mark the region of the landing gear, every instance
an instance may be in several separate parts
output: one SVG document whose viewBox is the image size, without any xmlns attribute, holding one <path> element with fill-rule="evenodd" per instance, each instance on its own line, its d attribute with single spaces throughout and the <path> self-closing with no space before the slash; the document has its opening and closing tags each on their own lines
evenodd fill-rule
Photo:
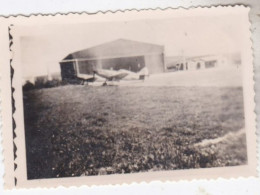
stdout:
<svg viewBox="0 0 260 195">
<path fill-rule="evenodd" d="M 88 82 L 84 80 L 82 80 L 80 84 L 83 85 L 88 85 Z"/>
<path fill-rule="evenodd" d="M 101 85 L 103 86 L 107 86 L 107 82 L 106 81 Z"/>
</svg>

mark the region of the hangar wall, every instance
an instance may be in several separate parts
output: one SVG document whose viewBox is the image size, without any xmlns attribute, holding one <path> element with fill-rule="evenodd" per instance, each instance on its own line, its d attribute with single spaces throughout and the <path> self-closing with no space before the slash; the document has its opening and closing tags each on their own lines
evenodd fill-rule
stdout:
<svg viewBox="0 0 260 195">
<path fill-rule="evenodd" d="M 93 69 L 96 68 L 100 68 L 110 70 L 114 70 L 125 69 L 130 71 L 137 72 L 141 70 L 142 68 L 146 66 L 148 68 L 149 74 L 160 73 L 164 72 L 164 59 L 163 54 L 149 54 L 142 56 L 128 57 L 114 58 L 102 59 L 88 60 L 73 62 L 64 62 L 60 63 L 62 80 L 66 80 L 69 81 L 75 79 L 77 79 L 77 73 L 80 74 L 89 74 L 89 75 L 93 74 Z"/>
<path fill-rule="evenodd" d="M 164 72 L 164 58 L 163 54 L 156 54 L 152 55 L 145 55 L 145 64 L 148 69 L 149 73 L 149 74 L 160 73 Z"/>
<path fill-rule="evenodd" d="M 141 70 L 145 66 L 148 68 L 149 74 L 161 73 L 165 71 L 164 56 L 164 46 L 122 39 L 119 39 L 114 41 L 96 46 L 69 54 L 60 62 L 61 72 L 62 79 L 70 81 L 72 79 L 79 80 L 76 74 L 84 74 L 93 75 L 93 68 L 100 68 L 104 69 L 113 70 L 125 69 L 133 72 L 137 72 Z"/>
</svg>

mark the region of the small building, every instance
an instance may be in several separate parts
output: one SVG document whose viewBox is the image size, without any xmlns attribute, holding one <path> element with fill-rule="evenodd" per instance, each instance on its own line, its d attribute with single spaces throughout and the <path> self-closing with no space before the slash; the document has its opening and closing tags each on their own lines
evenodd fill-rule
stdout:
<svg viewBox="0 0 260 195">
<path fill-rule="evenodd" d="M 160 73 L 165 71 L 164 56 L 164 46 L 134 41 L 122 39 L 119 39 L 114 41 L 106 43 L 86 49 L 69 54 L 60 62 L 62 80 L 71 81 L 77 80 L 77 75 L 82 74 L 93 75 L 93 70 L 97 68 L 113 70 L 125 69 L 131 71 L 136 72 L 140 71 L 143 67 L 147 67 L 149 71 L 149 74 Z"/>
<path fill-rule="evenodd" d="M 227 61 L 225 58 L 219 55 L 209 55 L 205 56 L 201 56 L 188 58 L 187 61 L 188 70 L 194 70 L 207 69 L 211 68 L 224 67 L 222 66 L 226 65 Z"/>
<path fill-rule="evenodd" d="M 227 58 L 224 57 L 219 55 L 208 55 L 204 56 L 186 57 L 174 57 L 168 58 L 168 60 L 167 67 L 168 71 L 179 71 L 198 70 L 207 69 L 211 68 L 224 67 L 227 65 Z"/>
</svg>

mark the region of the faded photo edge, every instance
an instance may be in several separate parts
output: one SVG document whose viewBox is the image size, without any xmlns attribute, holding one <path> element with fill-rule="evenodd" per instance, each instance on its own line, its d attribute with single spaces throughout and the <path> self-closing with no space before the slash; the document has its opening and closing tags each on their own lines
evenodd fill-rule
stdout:
<svg viewBox="0 0 260 195">
<path fill-rule="evenodd" d="M 13 37 L 12 54 L 14 58 L 12 62 L 15 74 L 13 84 L 15 90 L 14 94 L 14 98 L 16 101 L 16 110 L 14 114 L 16 125 L 16 131 L 17 137 L 13 140 L 17 146 L 17 159 L 12 164 L 12 145 L 10 140 L 12 136 L 10 132 L 5 132 L 12 127 L 10 105 L 6 103 L 2 109 L 3 127 L 4 131 L 2 133 L 3 136 L 5 172 L 5 182 L 6 188 L 11 188 L 15 187 L 14 182 L 14 177 L 16 177 L 18 181 L 17 188 L 44 187 L 73 186 L 90 185 L 100 185 L 117 184 L 139 182 L 148 182 L 156 180 L 165 181 L 174 181 L 200 179 L 206 179 L 229 178 L 241 177 L 256 176 L 256 167 L 257 163 L 256 154 L 256 140 L 255 131 L 256 125 L 255 121 L 256 117 L 254 111 L 255 104 L 253 100 L 254 95 L 253 66 L 245 67 L 243 65 L 244 71 L 243 86 L 244 94 L 246 126 L 247 147 L 248 155 L 248 165 L 236 167 L 214 168 L 208 168 L 197 170 L 186 170 L 164 171 L 149 173 L 137 173 L 122 175 L 92 176 L 77 178 L 40 179 L 33 181 L 28 181 L 25 176 L 26 174 L 25 148 L 24 140 L 25 138 L 23 130 L 23 115 L 21 91 L 21 72 L 18 60 L 16 59 L 19 46 L 16 34 L 11 30 L 11 36 Z M 249 49 L 243 57 L 244 60 L 250 64 L 253 65 L 252 52 L 252 46 L 250 38 L 251 33 L 249 19 L 246 27 L 248 32 L 248 41 L 247 45 Z M 145 12 L 149 15 L 153 15 L 155 13 L 167 12 L 169 15 L 176 10 L 168 10 L 156 10 L 142 11 L 138 12 L 138 17 L 142 19 L 142 13 Z M 1 89 L 5 89 L 5 93 L 2 99 L 2 104 L 3 101 L 11 103 L 9 99 L 11 92 L 11 86 L 9 89 L 1 82 Z M 10 22 L 5 20 L 6 23 L 2 25 L 4 29 L 10 24 L 19 25 L 19 17 Z M 8 61 L 9 52 L 6 47 L 2 49 L 6 53 L 4 63 L 5 65 Z M 30 19 L 29 25 L 33 25 L 37 23 L 37 18 L 42 16 L 38 16 Z M 115 18 L 119 15 L 127 15 L 127 13 L 112 13 L 114 14 L 110 14 L 110 19 Z M 5 75 L 1 76 L 3 81 L 7 82 L 11 80 L 6 73 Z M 7 33 L 3 34 L 1 32 L 1 41 L 2 39 L 2 34 L 6 44 L 10 42 L 6 38 Z M 107 14 L 97 14 L 98 21 L 102 21 L 102 18 Z M 10 72 L 10 67 L 3 66 L 5 73 Z M 96 15 L 85 15 L 86 18 L 91 17 L 94 22 Z M 68 16 L 59 16 L 60 20 L 66 20 Z M 17 163 L 17 171 L 9 171 L 14 169 L 14 163 Z M 204 8 L 199 9 L 221 9 L 221 7 Z M 22 23 L 28 25 L 27 19 L 23 19 Z M 239 9 L 239 7 L 229 7 L 232 9 Z M 249 9 L 245 7 L 247 14 L 248 14 Z M 55 25 L 58 21 L 52 21 Z M 80 18 L 82 16 L 75 16 Z M 251 142 L 255 139 L 254 143 Z M 44 21 L 46 18 L 42 18 Z"/>
</svg>

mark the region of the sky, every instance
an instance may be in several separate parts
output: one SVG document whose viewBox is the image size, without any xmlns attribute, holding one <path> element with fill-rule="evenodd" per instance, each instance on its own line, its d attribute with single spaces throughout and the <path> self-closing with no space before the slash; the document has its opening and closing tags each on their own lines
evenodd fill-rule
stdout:
<svg viewBox="0 0 260 195">
<path fill-rule="evenodd" d="M 165 45 L 165 56 L 195 56 L 211 54 L 228 53 L 240 52 L 242 49 L 242 40 L 244 35 L 242 29 L 242 25 L 238 15 L 233 15 L 229 16 L 223 15 L 221 16 L 214 16 L 206 17 L 200 16 L 192 17 L 161 19 L 153 20 L 149 19 L 143 20 L 121 21 L 102 23 L 88 23 L 61 25 L 45 25 L 30 27 L 20 27 L 24 31 L 20 37 L 21 51 L 21 61 L 23 69 L 23 77 L 27 78 L 35 76 L 46 75 L 48 71 L 51 73 L 60 73 L 59 62 L 70 53 L 121 38 L 126 39 L 162 45 Z"/>
</svg>

